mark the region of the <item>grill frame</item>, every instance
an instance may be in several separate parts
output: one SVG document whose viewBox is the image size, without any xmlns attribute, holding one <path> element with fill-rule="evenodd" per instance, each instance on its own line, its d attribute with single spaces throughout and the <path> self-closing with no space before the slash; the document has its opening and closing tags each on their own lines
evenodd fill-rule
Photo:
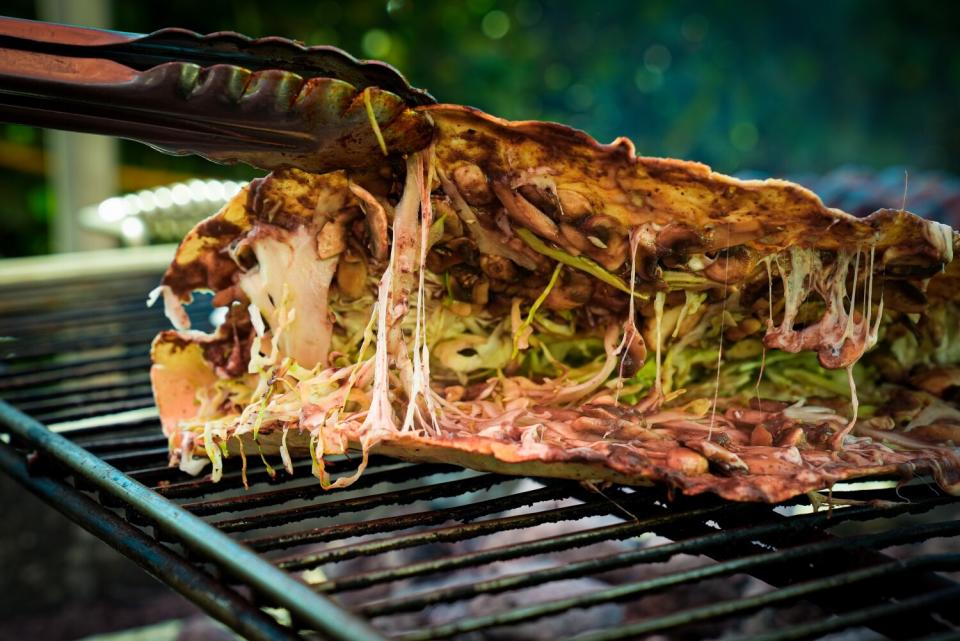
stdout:
<svg viewBox="0 0 960 641">
<path fill-rule="evenodd" d="M 507 483 L 503 476 L 472 474 L 447 480 L 458 468 L 439 464 L 399 465 L 377 456 L 355 487 L 365 493 L 345 499 L 320 493 L 317 485 L 298 485 L 308 461 L 297 464 L 298 475 L 243 494 L 239 470 L 229 466 L 220 485 L 190 478 L 162 465 L 166 447 L 155 418 L 140 416 L 150 402 L 137 395 L 104 400 L 109 408 L 128 412 L 101 426 L 84 424 L 99 416 L 102 405 L 89 405 L 83 395 L 115 385 L 95 377 L 141 380 L 147 360 L 139 337 L 166 326 L 161 314 L 137 314 L 130 305 L 108 305 L 100 318 L 94 305 L 76 304 L 97 287 L 73 282 L 37 286 L 16 305 L 12 319 L 0 318 L 0 331 L 65 331 L 70 340 L 51 337 L 7 361 L 0 373 L 0 398 L 13 391 L 16 403 L 46 402 L 35 419 L 0 401 L 0 433 L 10 434 L 10 443 L 0 442 L 0 469 L 245 637 L 255 639 L 299 639 L 304 630 L 319 630 L 332 639 L 386 639 L 385 633 L 371 625 L 368 615 L 403 611 L 570 578 L 590 577 L 603 569 L 669 559 L 682 552 L 709 552 L 716 564 L 609 589 L 599 596 L 577 596 L 393 637 L 411 640 L 449 637 L 452 632 L 531 620 L 533 615 L 644 596 L 685 580 L 695 582 L 747 568 L 775 590 L 744 600 L 689 608 L 582 637 L 597 640 L 630 638 L 662 628 L 670 630 L 736 610 L 752 611 L 777 598 L 795 599 L 806 593 L 826 612 L 839 612 L 821 621 L 798 624 L 762 635 L 763 640 L 808 638 L 863 622 L 894 639 L 953 634 L 960 617 L 941 608 L 940 617 L 922 621 L 906 614 L 960 603 L 960 586 L 933 572 L 916 572 L 909 564 L 954 569 L 960 562 L 954 554 L 903 564 L 873 549 L 923 534 L 960 532 L 960 524 L 946 524 L 849 540 L 831 534 L 825 529 L 841 523 L 913 514 L 956 503 L 918 483 L 900 489 L 900 497 L 892 490 L 848 491 L 837 496 L 882 501 L 809 516 L 780 516 L 771 506 L 725 503 L 712 497 L 673 497 L 670 503 L 663 488 L 607 489 L 602 496 L 570 482 L 540 479 L 536 488 L 457 505 L 401 513 L 397 510 L 419 499 L 433 501 Z M 625 554 L 455 586 L 408 597 L 395 597 L 349 609 L 334 601 L 340 593 L 405 580 L 633 537 L 650 531 L 672 538 L 674 547 L 639 548 Z M 427 545 L 468 540 L 552 522 L 574 523 L 588 516 L 626 515 L 640 518 L 535 540 L 347 576 L 308 587 L 291 572 Z M 784 584 L 786 559 L 798 548 L 826 554 L 810 574 Z M 142 283 L 156 278 L 156 271 L 112 276 L 111 295 L 127 292 L 142 300 Z M 873 578 L 863 591 L 839 605 L 828 587 L 860 577 Z M 275 526 L 308 516 L 336 522 L 291 533 Z M 292 629 L 264 614 L 260 606 L 283 607 L 295 615 Z M 568 497 L 579 503 L 506 515 L 502 512 Z M 70 432 L 54 433 L 36 418 L 76 422 Z M 755 538 L 780 549 L 758 564 Z M 349 520 L 375 507 L 398 513 L 372 520 Z M 90 331 L 106 328 L 121 340 L 88 341 Z M 70 377 L 82 377 L 80 391 L 63 391 L 55 386 Z M 323 550 L 293 553 L 287 549 L 307 543 L 327 543 Z M 251 464 L 250 478 L 262 482 L 266 474 L 262 465 Z M 72 408 L 56 410 L 56 399 L 76 399 Z M 202 303 L 190 309 L 197 321 L 207 312 Z M 373 534 L 382 538 L 341 543 L 343 539 Z M 420 477 L 426 484 L 411 490 L 402 485 Z M 61 361 L 64 345 L 79 350 Z M 319 502 L 291 507 L 285 504 L 306 499 Z M 210 522 L 236 529 L 230 536 Z M 899 581 L 900 573 L 908 573 L 912 581 Z M 8 294 L 27 287 L 7 286 Z M 62 325 L 82 318 L 79 326 Z"/>
</svg>

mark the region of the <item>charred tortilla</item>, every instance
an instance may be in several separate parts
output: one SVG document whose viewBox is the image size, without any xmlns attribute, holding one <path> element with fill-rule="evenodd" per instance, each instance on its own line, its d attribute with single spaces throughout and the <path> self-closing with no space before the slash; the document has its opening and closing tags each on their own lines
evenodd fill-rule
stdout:
<svg viewBox="0 0 960 641">
<path fill-rule="evenodd" d="M 954 444 L 960 436 L 960 267 L 952 256 L 959 237 L 947 227 L 898 210 L 881 210 L 862 220 L 828 207 L 803 187 L 779 180 L 740 181 L 691 162 L 638 157 L 626 138 L 606 146 L 562 125 L 503 121 L 467 108 L 443 105 L 425 108 L 438 132 L 431 148 L 369 170 L 314 175 L 290 168 L 255 181 L 185 238 L 159 289 L 177 329 L 164 332 L 154 341 L 152 380 L 173 463 L 195 473 L 210 461 L 218 479 L 224 455 L 264 455 L 290 468 L 292 456 L 310 455 L 322 484 L 343 487 L 359 476 L 371 451 L 407 459 L 445 461 L 481 470 L 637 484 L 664 482 L 692 494 L 709 491 L 734 500 L 778 501 L 852 477 L 930 473 L 947 491 L 960 492 L 960 464 Z M 228 318 L 213 336 L 191 331 L 181 306 L 198 290 L 212 291 Z M 364 453 L 356 473 L 333 480 L 324 469 L 323 458 L 352 447 Z"/>
</svg>

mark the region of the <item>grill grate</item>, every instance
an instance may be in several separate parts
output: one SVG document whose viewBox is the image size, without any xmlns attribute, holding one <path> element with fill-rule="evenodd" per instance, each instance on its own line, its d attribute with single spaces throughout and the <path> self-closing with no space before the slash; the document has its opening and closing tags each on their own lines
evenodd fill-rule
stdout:
<svg viewBox="0 0 960 641">
<path fill-rule="evenodd" d="M 327 492 L 310 476 L 309 461 L 297 463 L 292 477 L 280 470 L 273 479 L 255 457 L 248 458 L 250 489 L 244 491 L 239 462 L 234 460 L 217 486 L 166 467 L 166 443 L 154 414 L 147 375 L 149 338 L 168 325 L 160 312 L 140 307 L 157 274 L 112 275 L 107 283 L 81 281 L 5 288 L 0 334 L 16 339 L 0 343 L 0 397 L 61 433 L 59 437 L 6 406 L 0 407 L 0 468 L 249 639 L 289 639 L 319 632 L 338 639 L 559 638 L 600 641 L 664 634 L 676 639 L 726 635 L 774 640 L 815 638 L 835 631 L 866 626 L 891 638 L 956 638 L 960 587 L 944 573 L 960 571 L 960 553 L 926 549 L 923 542 L 958 537 L 957 502 L 922 481 L 897 489 L 870 484 L 849 484 L 835 490 L 834 498 L 862 501 L 849 507 L 809 512 L 807 498 L 781 506 L 725 503 L 711 497 L 671 497 L 661 488 L 606 488 L 602 494 L 572 482 L 481 474 L 442 464 L 412 464 L 372 456 L 368 471 L 349 489 Z M 211 310 L 203 299 L 188 310 L 195 324 L 203 328 Z M 293 623 L 280 623 L 260 610 L 265 606 L 288 609 Z M 341 458 L 330 462 L 332 471 L 349 472 L 356 462 Z"/>
</svg>

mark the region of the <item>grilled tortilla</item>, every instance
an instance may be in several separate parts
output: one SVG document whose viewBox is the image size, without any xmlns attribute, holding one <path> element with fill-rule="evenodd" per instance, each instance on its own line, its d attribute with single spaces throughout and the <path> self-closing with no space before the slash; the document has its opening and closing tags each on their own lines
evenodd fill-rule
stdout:
<svg viewBox="0 0 960 641">
<path fill-rule="evenodd" d="M 709 491 L 734 500 L 778 501 L 852 477 L 929 473 L 950 492 L 960 492 L 960 407 L 960 262 L 952 259 L 960 237 L 947 227 L 899 210 L 880 210 L 862 220 L 825 206 L 814 194 L 785 180 L 740 181 L 691 162 L 640 157 L 626 138 L 604 146 L 578 131 L 554 124 L 504 121 L 461 106 L 424 107 L 437 128 L 432 147 L 365 171 L 312 174 L 289 168 L 258 179 L 186 237 L 158 290 L 177 329 L 160 333 L 153 345 L 152 383 L 174 464 L 196 474 L 209 462 L 216 481 L 225 456 L 260 454 L 291 470 L 292 456 L 312 456 L 314 472 L 325 486 L 343 487 L 359 477 L 372 451 L 407 459 L 451 462 L 479 470 L 637 484 L 661 481 L 690 494 Z M 211 335 L 190 331 L 183 307 L 196 291 L 213 291 L 215 305 L 228 308 L 226 321 Z M 357 472 L 332 479 L 324 465 L 324 456 L 360 449 Z"/>
</svg>

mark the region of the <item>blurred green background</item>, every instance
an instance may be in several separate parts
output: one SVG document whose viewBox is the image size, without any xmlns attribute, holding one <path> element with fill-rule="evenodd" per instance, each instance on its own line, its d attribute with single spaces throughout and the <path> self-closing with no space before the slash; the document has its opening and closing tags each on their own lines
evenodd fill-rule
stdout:
<svg viewBox="0 0 960 641">
<path fill-rule="evenodd" d="M 181 26 L 199 31 L 236 30 L 252 36 L 283 35 L 312 44 L 334 44 L 360 57 L 385 59 L 441 101 L 469 104 L 507 118 L 556 120 L 583 129 L 604 142 L 624 134 L 635 141 L 640 154 L 698 159 L 725 173 L 755 170 L 771 175 L 821 172 L 846 164 L 878 169 L 892 165 L 960 173 L 960 50 L 957 46 L 960 2 L 795 1 L 765 2 L 616 1 L 550 2 L 543 0 L 393 0 L 338 2 L 330 0 L 116 2 L 111 9 L 113 29 L 143 33 L 164 26 Z M 42 131 L 0 123 L 0 196 L 4 205 L 0 225 L 0 257 L 44 253 L 50 248 L 50 222 L 56 203 L 44 171 Z M 194 158 L 169 158 L 140 145 L 124 142 L 121 148 L 120 190 L 127 191 L 191 176 L 247 179 L 256 173 L 247 167 L 219 167 Z M 18 17 L 37 18 L 34 0 L 6 0 L 1 13 Z"/>
</svg>

